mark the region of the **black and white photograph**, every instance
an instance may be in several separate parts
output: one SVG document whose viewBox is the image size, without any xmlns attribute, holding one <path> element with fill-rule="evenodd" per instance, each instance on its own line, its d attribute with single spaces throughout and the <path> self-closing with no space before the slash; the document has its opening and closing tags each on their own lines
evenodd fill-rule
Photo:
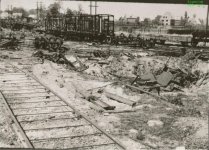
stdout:
<svg viewBox="0 0 209 150">
<path fill-rule="evenodd" d="M 209 144 L 209 55 L 209 0 L 203 0 L 103 0 L 91 1 L 81 0 L 0 0 L 0 150 L 84 150 L 209 150 Z"/>
</svg>

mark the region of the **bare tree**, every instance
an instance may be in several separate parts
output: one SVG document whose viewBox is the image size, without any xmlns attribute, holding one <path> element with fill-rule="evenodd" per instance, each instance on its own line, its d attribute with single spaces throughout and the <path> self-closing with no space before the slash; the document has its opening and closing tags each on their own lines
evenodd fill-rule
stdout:
<svg viewBox="0 0 209 150">
<path fill-rule="evenodd" d="M 153 24 L 158 25 L 162 24 L 160 22 L 161 15 L 157 15 L 153 21 L 152 20 Z"/>
<path fill-rule="evenodd" d="M 199 18 L 199 21 L 202 26 L 206 24 L 205 23 L 204 20 Z"/>
<path fill-rule="evenodd" d="M 67 9 L 66 15 L 71 16 L 74 14 L 72 10 L 68 8 Z"/>
<path fill-rule="evenodd" d="M 83 8 L 81 4 L 79 4 L 78 7 L 78 14 L 82 14 L 83 12 Z"/>
<path fill-rule="evenodd" d="M 23 8 L 21 7 L 15 7 L 12 9 L 12 13 L 22 13 L 22 17 L 28 17 L 29 13 Z"/>
<path fill-rule="evenodd" d="M 51 4 L 49 7 L 47 14 L 49 16 L 55 16 L 55 17 L 59 15 L 61 13 L 59 11 L 61 7 L 60 4 L 55 2 L 56 3 Z"/>
</svg>

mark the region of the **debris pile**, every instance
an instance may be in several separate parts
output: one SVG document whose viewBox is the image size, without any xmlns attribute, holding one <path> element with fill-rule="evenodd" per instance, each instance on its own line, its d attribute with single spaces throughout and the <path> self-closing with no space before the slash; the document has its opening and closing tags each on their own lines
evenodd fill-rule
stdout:
<svg viewBox="0 0 209 150">
<path fill-rule="evenodd" d="M 51 52 L 55 52 L 64 53 L 67 49 L 64 47 L 62 47 L 63 42 L 63 38 L 62 40 L 61 38 L 49 35 L 45 35 L 47 34 L 43 35 L 40 35 L 35 37 L 34 44 L 35 48 L 38 49 L 43 49 L 47 50 Z"/>
<path fill-rule="evenodd" d="M 166 92 L 181 91 L 185 88 L 189 88 L 194 85 L 199 86 L 203 84 L 205 80 L 209 79 L 209 70 L 204 70 L 204 71 L 197 67 L 197 58 L 189 54 L 183 56 L 178 58 L 172 57 L 168 58 L 164 56 L 158 57 L 144 57 L 136 58 L 132 59 L 121 53 L 118 57 L 110 56 L 108 59 L 104 60 L 107 63 L 101 64 L 95 62 L 90 64 L 86 63 L 89 67 L 85 72 L 85 73 L 99 77 L 102 77 L 111 80 L 117 79 L 119 81 L 128 80 L 131 87 L 138 87 L 142 93 L 147 92 L 158 93 L 158 96 L 162 92 Z M 198 59 L 200 65 L 204 63 L 204 62 Z"/>
<path fill-rule="evenodd" d="M 87 66 L 82 63 L 76 56 L 70 55 L 66 55 L 59 53 L 55 52 L 51 52 L 43 51 L 40 50 L 33 53 L 34 58 L 35 57 L 37 57 L 41 58 L 43 64 L 44 60 L 45 59 L 46 59 L 56 63 L 65 64 L 67 65 L 68 69 L 74 70 L 77 71 L 83 71 L 87 69 Z"/>
<path fill-rule="evenodd" d="M 134 70 L 132 66 L 134 65 L 134 63 L 133 61 L 129 61 L 129 59 L 127 56 L 123 56 L 117 57 L 110 56 L 106 59 L 102 59 L 98 60 L 96 63 L 85 63 L 90 66 L 89 67 L 85 72 L 90 75 L 94 75 L 100 77 L 101 77 L 112 80 L 118 78 L 122 79 L 123 78 L 134 78 L 133 71 Z"/>
<path fill-rule="evenodd" d="M 24 39 L 25 36 L 23 32 L 16 33 L 9 31 L 3 31 L 0 36 L 0 48 L 7 49 L 17 50 L 21 49 L 19 47 L 20 43 L 22 43 L 22 41 L 20 40 Z"/>
</svg>

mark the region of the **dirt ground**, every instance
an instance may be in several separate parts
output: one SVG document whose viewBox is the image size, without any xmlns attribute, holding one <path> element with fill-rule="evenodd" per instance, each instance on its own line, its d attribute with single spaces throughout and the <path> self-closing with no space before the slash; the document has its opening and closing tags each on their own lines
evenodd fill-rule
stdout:
<svg viewBox="0 0 209 150">
<path fill-rule="evenodd" d="M 14 133 L 13 124 L 14 124 L 10 118 L 10 117 L 7 112 L 7 110 L 6 110 L 4 105 L 1 99 L 0 104 L 0 130 L 1 128 L 0 133 L 0 147 L 4 147 L 7 148 L 11 147 L 13 148 L 17 147 L 21 147 L 21 144 L 19 140 L 17 135 Z"/>
<path fill-rule="evenodd" d="M 172 100 L 177 99 L 183 103 L 183 107 L 173 107 L 164 104 L 149 95 L 130 90 L 119 84 L 109 85 L 116 77 L 110 75 L 109 72 L 130 78 L 135 78 L 133 67 L 136 63 L 143 63 L 146 68 L 141 68 L 141 74 L 161 68 L 168 57 L 147 56 L 146 52 L 137 53 L 137 61 L 132 61 L 128 56 L 115 57 L 111 56 L 106 59 L 110 64 L 99 65 L 93 61 L 88 61 L 85 59 L 79 59 L 86 65 L 90 67 L 82 73 L 77 72 L 67 69 L 65 65 L 57 64 L 47 60 L 42 63 L 37 58 L 31 57 L 35 49 L 23 46 L 19 51 L 3 50 L 0 53 L 1 57 L 5 60 L 9 59 L 24 69 L 29 69 L 40 80 L 58 93 L 62 97 L 83 114 L 99 125 L 103 129 L 117 139 L 130 150 L 136 150 L 152 148 L 159 149 L 174 149 L 183 145 L 187 149 L 208 149 L 208 105 L 209 101 L 208 96 L 209 81 L 208 79 L 200 86 L 191 85 L 183 89 L 183 92 L 162 92 L 161 94 Z M 21 147 L 19 140 L 12 128 L 10 119 L 2 103 L 0 103 L 0 129 L 0 147 Z M 90 107 L 90 102 L 82 98 L 80 94 L 76 92 L 75 85 L 81 87 L 85 90 L 89 90 L 100 99 L 110 105 L 116 107 L 115 109 L 118 113 L 100 113 Z M 136 106 L 132 107 L 112 100 L 105 96 L 105 91 L 116 94 L 136 102 Z M 209 63 L 198 60 L 192 66 L 192 71 L 198 70 L 202 73 L 209 71 Z M 70 48 L 84 48 L 89 47 L 87 43 L 70 42 L 66 43 Z M 171 58 L 167 66 L 174 67 L 178 66 L 182 63 L 180 58 Z M 131 112 L 119 113 L 126 110 Z M 24 66 L 21 64 L 29 64 Z M 107 86 L 100 88 L 105 85 Z"/>
</svg>

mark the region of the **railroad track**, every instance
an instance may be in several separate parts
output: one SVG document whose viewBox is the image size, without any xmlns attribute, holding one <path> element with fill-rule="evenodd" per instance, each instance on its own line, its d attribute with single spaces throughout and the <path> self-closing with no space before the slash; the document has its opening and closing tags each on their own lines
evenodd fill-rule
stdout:
<svg viewBox="0 0 209 150">
<path fill-rule="evenodd" d="M 22 140 L 21 140 L 25 148 L 52 148 L 56 149 L 60 148 L 65 149 L 79 149 L 86 150 L 84 149 L 112 150 L 116 150 L 125 149 L 123 145 L 113 138 L 103 130 L 85 116 L 79 112 L 60 96 L 56 92 L 52 90 L 48 87 L 44 85 L 37 79 L 32 75 L 27 73 L 22 70 L 11 64 L 5 63 L 0 63 L 0 98 L 3 102 L 7 108 L 14 122 L 17 129 L 16 131 Z"/>
</svg>

